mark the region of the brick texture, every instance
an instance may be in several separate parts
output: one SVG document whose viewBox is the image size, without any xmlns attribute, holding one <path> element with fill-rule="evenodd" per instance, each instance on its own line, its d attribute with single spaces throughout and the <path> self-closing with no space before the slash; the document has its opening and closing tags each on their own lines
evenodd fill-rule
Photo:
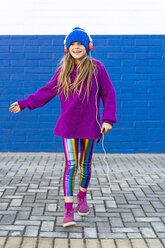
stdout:
<svg viewBox="0 0 165 248">
<path fill-rule="evenodd" d="M 164 81 L 165 76 L 164 63 L 164 44 L 165 35 L 93 35 L 94 49 L 92 52 L 92 57 L 97 59 L 104 63 L 114 86 L 116 92 L 117 102 L 117 115 L 118 121 L 110 132 L 106 134 L 105 150 L 115 153 L 135 153 L 144 152 L 149 153 L 154 152 L 164 152 L 165 142 L 164 130 L 165 126 L 164 116 L 165 102 L 163 96 L 165 92 Z M 23 99 L 34 93 L 48 82 L 54 74 L 58 66 L 60 60 L 64 54 L 63 42 L 65 37 L 64 35 L 0 35 L 0 58 L 1 62 L 0 73 L 0 87 L 1 91 L 0 102 L 1 109 L 0 124 L 0 151 L 5 152 L 9 151 L 22 152 L 63 152 L 63 145 L 61 141 L 61 137 L 53 135 L 53 131 L 61 110 L 60 102 L 58 96 L 51 100 L 47 105 L 32 111 L 26 109 L 20 113 L 14 114 L 9 111 L 10 104 L 18 100 Z M 102 152 L 102 146 L 95 147 L 96 152 Z M 100 113 L 102 117 L 103 105 L 101 101 L 101 109 Z M 21 200 L 17 201 L 12 203 L 19 205 Z"/>
</svg>

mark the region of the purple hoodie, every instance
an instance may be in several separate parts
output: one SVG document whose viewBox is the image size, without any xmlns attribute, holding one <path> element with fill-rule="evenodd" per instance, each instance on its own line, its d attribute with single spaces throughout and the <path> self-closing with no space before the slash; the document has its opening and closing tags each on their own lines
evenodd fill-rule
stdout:
<svg viewBox="0 0 165 248">
<path fill-rule="evenodd" d="M 106 70 L 104 66 L 101 62 L 97 60 L 93 60 L 97 67 L 98 71 L 96 83 L 95 76 L 93 73 L 92 80 L 92 86 L 89 90 L 89 102 L 87 102 L 87 94 L 84 101 L 82 102 L 86 88 L 87 82 L 87 78 L 84 82 L 80 96 L 76 92 L 73 96 L 72 94 L 65 102 L 65 98 L 64 94 L 59 94 L 61 105 L 61 113 L 57 122 L 54 130 L 54 134 L 66 138 L 96 139 L 99 137 L 101 130 L 98 121 L 102 127 L 101 121 L 103 122 L 110 123 L 113 127 L 113 123 L 117 122 L 116 111 L 116 97 L 114 88 Z M 56 72 L 49 82 L 45 86 L 41 88 L 34 94 L 29 96 L 25 99 L 17 101 L 19 105 L 21 110 L 27 108 L 30 110 L 44 106 L 47 103 L 57 95 L 57 90 L 52 88 L 57 84 L 58 76 L 60 71 L 60 67 Z M 73 83 L 77 73 L 77 65 L 75 64 L 74 68 L 71 75 L 71 83 Z M 100 102 L 101 98 L 103 102 L 103 115 L 100 121 Z M 97 91 L 97 81 L 99 89 Z M 95 100 L 97 103 L 97 112 L 96 107 Z M 96 120 L 96 111 L 97 113 L 97 118 L 98 122 Z M 95 97 L 97 92 L 97 98 Z"/>
</svg>

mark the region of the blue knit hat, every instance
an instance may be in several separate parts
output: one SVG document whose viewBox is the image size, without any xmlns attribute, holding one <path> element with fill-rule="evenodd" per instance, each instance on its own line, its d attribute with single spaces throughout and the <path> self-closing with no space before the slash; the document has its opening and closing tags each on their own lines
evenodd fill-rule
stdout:
<svg viewBox="0 0 165 248">
<path fill-rule="evenodd" d="M 84 29 L 77 27 L 75 27 L 72 31 L 66 38 L 66 43 L 67 49 L 69 52 L 69 48 L 72 42 L 79 42 L 85 46 L 87 53 L 88 55 L 89 51 L 89 47 L 90 39 L 88 35 Z"/>
</svg>

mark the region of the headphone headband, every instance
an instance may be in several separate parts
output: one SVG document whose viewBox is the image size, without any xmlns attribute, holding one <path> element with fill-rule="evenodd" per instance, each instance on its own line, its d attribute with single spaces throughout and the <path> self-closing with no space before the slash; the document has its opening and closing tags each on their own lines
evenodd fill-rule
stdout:
<svg viewBox="0 0 165 248">
<path fill-rule="evenodd" d="M 72 30 L 72 31 L 67 34 L 69 35 L 66 35 L 64 41 L 64 46 L 66 43 L 66 41 L 68 37 L 70 34 L 71 33 L 77 30 Z M 90 35 L 84 30 L 80 29 L 80 30 L 84 32 L 88 35 L 90 42 L 92 42 L 92 39 Z"/>
</svg>

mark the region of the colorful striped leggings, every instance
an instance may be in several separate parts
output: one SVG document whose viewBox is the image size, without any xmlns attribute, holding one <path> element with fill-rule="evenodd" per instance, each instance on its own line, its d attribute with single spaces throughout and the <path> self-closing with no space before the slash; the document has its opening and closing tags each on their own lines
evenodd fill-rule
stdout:
<svg viewBox="0 0 165 248">
<path fill-rule="evenodd" d="M 78 151 L 79 139 L 71 138 L 73 139 L 67 138 L 63 138 L 63 142 L 66 160 L 65 168 L 64 173 L 63 182 L 64 196 L 73 196 L 74 188 L 75 175 L 76 175 L 78 163 Z M 80 146 L 81 150 L 80 159 L 80 169 L 81 167 L 80 184 L 79 184 L 82 188 L 86 188 L 88 187 L 91 175 L 91 165 L 92 157 L 95 141 L 95 139 L 80 139 Z"/>
</svg>

